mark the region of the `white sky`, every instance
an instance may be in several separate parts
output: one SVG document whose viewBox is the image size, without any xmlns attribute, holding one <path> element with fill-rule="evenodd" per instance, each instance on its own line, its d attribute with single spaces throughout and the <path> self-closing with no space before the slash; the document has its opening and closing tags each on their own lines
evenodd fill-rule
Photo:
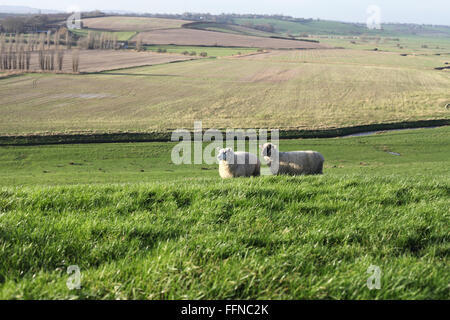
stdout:
<svg viewBox="0 0 450 320">
<path fill-rule="evenodd" d="M 450 25 L 450 0 L 444 0 L 308 0 L 176 0 L 85 0 L 0 0 L 0 5 L 26 6 L 43 9 L 65 10 L 71 7 L 77 7 L 83 10 L 123 10 L 139 12 L 158 13 L 208 12 L 213 14 L 228 13 L 284 14 L 296 17 L 329 19 L 352 22 L 365 22 L 367 17 L 366 10 L 369 5 L 376 5 L 380 7 L 382 22 L 391 22 Z"/>
</svg>

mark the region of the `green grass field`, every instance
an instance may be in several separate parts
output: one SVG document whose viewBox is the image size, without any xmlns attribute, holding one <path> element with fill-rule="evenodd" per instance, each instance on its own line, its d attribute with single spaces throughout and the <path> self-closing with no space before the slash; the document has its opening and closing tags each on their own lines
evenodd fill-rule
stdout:
<svg viewBox="0 0 450 320">
<path fill-rule="evenodd" d="M 245 178 L 223 181 L 218 177 L 217 166 L 173 166 L 168 156 L 173 144 L 150 143 L 16 147 L 0 147 L 0 282 L 0 297 L 6 299 L 279 299 L 448 299 L 449 209 L 450 203 L 449 148 L 450 128 L 445 127 L 395 132 L 366 137 L 281 141 L 281 150 L 314 149 L 322 152 L 326 159 L 324 176 Z M 68 265 L 79 265 L 81 272 L 81 289 L 70 291 L 66 286 Z M 382 273 L 380 290 L 369 290 L 366 286 L 369 265 L 380 266 Z M 402 156 L 394 156 L 386 151 L 398 152 Z"/>
<path fill-rule="evenodd" d="M 91 32 L 95 34 L 99 34 L 104 33 L 111 34 L 115 36 L 117 36 L 117 40 L 120 41 L 127 41 L 134 37 L 137 33 L 136 31 L 109 31 L 94 29 L 89 29 L 85 28 L 83 29 L 75 29 L 71 30 L 71 32 L 79 36 L 87 36 L 89 32 Z"/>
<path fill-rule="evenodd" d="M 145 47 L 146 49 L 152 51 L 156 52 L 160 49 L 165 49 L 169 53 L 182 53 L 186 51 L 190 53 L 195 51 L 198 56 L 202 52 L 206 52 L 208 57 L 222 57 L 231 56 L 239 54 L 244 54 L 255 53 L 258 49 L 254 48 L 224 47 L 215 47 L 193 46 L 189 46 L 167 45 L 150 45 Z"/>
<path fill-rule="evenodd" d="M 217 165 L 189 165 L 178 166 L 171 163 L 170 153 L 176 143 L 153 142 L 155 143 L 123 143 L 89 144 L 7 147 L 0 147 L 0 186 L 80 184 L 127 183 L 152 182 L 166 180 L 218 178 Z M 447 161 L 449 151 L 447 147 L 450 143 L 449 127 L 432 129 L 420 129 L 381 134 L 373 136 L 350 138 L 281 140 L 282 150 L 319 150 L 326 158 L 325 168 L 326 174 L 343 175 L 358 173 L 364 175 L 426 175 L 433 176 L 448 175 Z M 403 156 L 393 156 L 386 151 L 399 153 Z"/>
</svg>

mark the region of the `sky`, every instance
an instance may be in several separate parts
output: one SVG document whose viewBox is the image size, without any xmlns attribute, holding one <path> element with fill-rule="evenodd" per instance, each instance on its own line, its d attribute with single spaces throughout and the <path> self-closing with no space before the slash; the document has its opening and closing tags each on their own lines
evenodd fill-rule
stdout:
<svg viewBox="0 0 450 320">
<path fill-rule="evenodd" d="M 283 14 L 303 18 L 316 18 L 352 22 L 365 22 L 368 16 L 367 9 L 371 4 L 380 7 L 381 17 L 381 22 L 391 22 L 450 25 L 450 0 L 444 0 L 307 0 L 175 0 L 93 0 L 0 0 L 0 5 L 26 6 L 41 9 L 66 10 L 70 8 L 78 8 L 83 11 L 98 10 L 123 10 L 144 13 L 173 13 L 194 12 L 218 14 L 225 13 Z"/>
</svg>

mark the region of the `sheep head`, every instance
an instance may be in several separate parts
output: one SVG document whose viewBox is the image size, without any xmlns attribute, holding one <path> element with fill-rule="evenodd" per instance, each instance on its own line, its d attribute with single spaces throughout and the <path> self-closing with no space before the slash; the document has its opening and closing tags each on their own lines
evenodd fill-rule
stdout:
<svg viewBox="0 0 450 320">
<path fill-rule="evenodd" d="M 267 162 L 268 161 L 269 161 L 272 156 L 276 151 L 277 150 L 277 146 L 271 143 L 265 143 L 265 144 L 260 146 L 261 150 L 261 154 Z"/>
<path fill-rule="evenodd" d="M 218 150 L 218 154 L 217 158 L 219 161 L 225 161 L 229 163 L 233 163 L 234 159 L 234 151 L 230 148 L 226 148 Z"/>
</svg>

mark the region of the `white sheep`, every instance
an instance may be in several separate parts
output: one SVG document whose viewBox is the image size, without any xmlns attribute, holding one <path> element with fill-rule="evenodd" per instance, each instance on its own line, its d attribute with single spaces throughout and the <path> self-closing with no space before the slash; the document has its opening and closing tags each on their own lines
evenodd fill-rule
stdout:
<svg viewBox="0 0 450 320">
<path fill-rule="evenodd" d="M 239 177 L 260 176 L 260 171 L 261 163 L 257 156 L 253 154 L 245 152 L 235 152 L 230 148 L 226 148 L 224 149 L 220 149 L 217 157 L 219 161 L 219 173 L 222 179 Z"/>
<path fill-rule="evenodd" d="M 324 157 L 319 152 L 311 151 L 278 152 L 277 146 L 270 143 L 267 143 L 261 146 L 262 151 L 262 155 L 270 168 L 272 174 L 277 175 L 283 174 L 290 175 L 299 175 L 322 174 L 323 170 Z"/>
</svg>

